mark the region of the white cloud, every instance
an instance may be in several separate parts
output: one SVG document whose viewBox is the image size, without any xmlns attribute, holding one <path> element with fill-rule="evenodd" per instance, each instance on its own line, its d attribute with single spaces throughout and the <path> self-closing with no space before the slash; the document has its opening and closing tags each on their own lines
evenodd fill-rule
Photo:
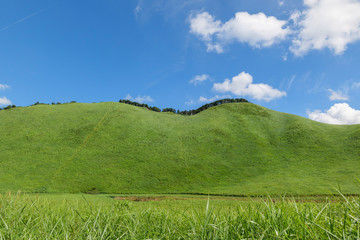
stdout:
<svg viewBox="0 0 360 240">
<path fill-rule="evenodd" d="M 282 57 L 283 61 L 287 61 L 288 59 L 288 53 L 285 53 Z"/>
<path fill-rule="evenodd" d="M 210 40 L 212 35 L 217 32 L 221 31 L 221 21 L 217 20 L 207 12 L 197 14 L 195 17 L 190 16 L 190 32 L 195 34 L 199 36 L 203 39 L 206 40 Z"/>
<path fill-rule="evenodd" d="M 194 16 L 190 16 L 190 32 L 198 36 L 207 43 L 207 51 L 214 51 L 218 53 L 223 52 L 223 46 L 232 42 L 237 42 L 246 43 L 253 47 L 261 48 L 262 47 L 269 47 L 278 42 L 285 39 L 287 35 L 291 33 L 290 29 L 284 26 L 288 23 L 285 21 L 279 20 L 275 17 L 271 16 L 267 16 L 261 12 L 257 14 L 250 14 L 247 12 L 237 12 L 233 18 L 224 23 L 216 19 L 207 12 L 203 12 Z"/>
<path fill-rule="evenodd" d="M 348 44 L 360 40 L 360 2 L 357 0 L 304 0 L 304 4 L 307 9 L 301 13 L 301 15 L 293 16 L 293 18 L 297 17 L 298 21 L 299 32 L 290 49 L 294 54 L 300 56 L 305 54 L 312 49 L 320 50 L 325 48 L 329 48 L 336 54 L 342 54 L 346 49 Z M 297 20 L 293 22 L 296 24 Z"/>
<path fill-rule="evenodd" d="M 352 88 L 360 88 L 360 82 L 356 82 L 352 84 Z"/>
<path fill-rule="evenodd" d="M 230 41 L 237 41 L 247 43 L 254 47 L 268 47 L 272 45 L 276 42 L 284 39 L 291 31 L 287 28 L 283 28 L 286 23 L 286 21 L 279 20 L 272 16 L 267 17 L 264 13 L 252 14 L 252 15 L 246 12 L 237 12 L 234 18 L 231 19 L 222 26 L 221 32 L 219 32 L 218 36 L 221 40 Z"/>
<path fill-rule="evenodd" d="M 190 105 L 200 104 L 213 102 L 217 100 L 222 99 L 231 98 L 231 95 L 217 95 L 209 98 L 201 96 L 196 100 L 194 100 L 192 99 L 186 102 L 185 103 L 185 104 Z"/>
<path fill-rule="evenodd" d="M 348 95 L 344 92 L 340 90 L 336 91 L 332 90 L 333 89 L 328 89 L 328 91 L 332 94 L 329 97 L 330 100 L 333 101 L 339 100 L 348 101 L 349 99 Z"/>
<path fill-rule="evenodd" d="M 301 12 L 297 10 L 295 10 L 295 12 L 294 10 L 290 16 L 289 20 L 290 20 L 295 24 L 293 25 L 298 25 L 299 20 L 302 16 L 302 12 Z"/>
<path fill-rule="evenodd" d="M 140 3 L 139 3 L 133 11 L 134 14 L 136 19 L 138 18 L 138 16 L 142 9 Z"/>
<path fill-rule="evenodd" d="M 341 54 L 347 49 L 348 45 L 360 40 L 360 0 L 303 0 L 305 11 L 294 10 L 288 20 L 280 20 L 273 16 L 268 16 L 261 12 L 256 14 L 250 14 L 247 12 L 236 12 L 234 17 L 223 23 L 207 12 L 202 12 L 195 15 L 190 15 L 190 32 L 196 35 L 205 42 L 208 52 L 223 53 L 225 45 L 235 42 L 245 43 L 257 48 L 269 47 L 279 42 L 283 41 L 290 35 L 292 40 L 290 49 L 296 56 L 302 56 L 313 50 L 321 50 L 327 48 L 334 52 L 334 54 Z M 279 6 L 283 5 L 286 1 L 278 0 Z"/>
<path fill-rule="evenodd" d="M 222 96 L 217 95 L 216 96 L 209 98 L 205 98 L 207 97 L 200 96 L 198 100 L 199 103 L 206 103 L 213 102 L 217 100 L 222 99 L 231 98 L 231 96 L 229 95 L 220 95 Z"/>
<path fill-rule="evenodd" d="M 213 44 L 214 43 L 208 43 L 207 46 L 207 52 L 211 52 L 222 53 L 224 52 L 223 46 L 222 48 L 221 44 L 217 43 Z"/>
<path fill-rule="evenodd" d="M 260 100 L 270 101 L 274 99 L 286 96 L 286 92 L 275 89 L 267 84 L 261 83 L 257 84 L 253 84 L 253 77 L 247 73 L 243 72 L 238 75 L 232 78 L 232 80 L 227 79 L 222 83 L 216 83 L 212 86 L 214 90 L 220 92 L 230 92 L 236 95 L 241 96 L 249 96 L 255 99 Z"/>
<path fill-rule="evenodd" d="M 131 100 L 132 98 L 133 97 L 129 94 L 127 94 L 125 98 L 127 100 Z"/>
<path fill-rule="evenodd" d="M 12 103 L 10 100 L 5 97 L 1 97 L 3 98 L 0 98 L 0 105 L 11 105 Z"/>
<path fill-rule="evenodd" d="M 10 88 L 11 87 L 5 84 L 0 84 L 0 90 L 5 90 Z"/>
<path fill-rule="evenodd" d="M 315 110 L 314 112 L 310 112 L 308 113 L 308 117 L 313 120 L 325 123 L 332 124 L 360 124 L 360 111 L 352 108 L 346 103 L 338 103 L 333 105 L 330 109 L 324 112 L 321 112 L 321 110 Z"/>
<path fill-rule="evenodd" d="M 193 105 L 197 103 L 195 101 L 191 99 L 191 100 L 185 102 L 186 105 Z"/>
<path fill-rule="evenodd" d="M 154 100 L 149 96 L 145 96 L 147 95 L 141 96 L 139 95 L 135 98 L 133 98 L 130 94 L 126 94 L 128 95 L 124 98 L 127 100 L 130 100 L 135 102 L 142 103 L 149 102 L 153 102 Z"/>
<path fill-rule="evenodd" d="M 188 82 L 196 86 L 197 85 L 201 83 L 210 79 L 210 76 L 207 74 L 203 74 L 201 75 L 197 75 L 192 79 Z"/>
</svg>

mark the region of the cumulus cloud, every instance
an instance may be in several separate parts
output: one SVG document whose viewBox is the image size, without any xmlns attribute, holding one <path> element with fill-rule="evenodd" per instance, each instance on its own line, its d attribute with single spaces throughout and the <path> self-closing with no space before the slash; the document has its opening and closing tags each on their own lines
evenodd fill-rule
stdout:
<svg viewBox="0 0 360 240">
<path fill-rule="evenodd" d="M 0 97 L 0 104 L 1 106 L 4 105 L 11 105 L 12 103 L 10 100 L 5 97 L 1 97 L 3 98 Z"/>
<path fill-rule="evenodd" d="M 267 16 L 261 12 L 257 14 L 250 14 L 247 12 L 237 12 L 233 18 L 224 23 L 216 19 L 207 12 L 203 12 L 190 17 L 190 32 L 200 37 L 207 45 L 207 51 L 214 51 L 218 53 L 223 52 L 223 46 L 232 42 L 237 42 L 246 43 L 253 47 L 259 48 L 272 46 L 275 43 L 285 39 L 287 35 L 291 33 L 291 30 L 284 26 L 288 23 L 285 21 L 279 20 L 275 17 L 271 16 Z"/>
<path fill-rule="evenodd" d="M 207 12 L 190 15 L 190 32 L 196 35 L 205 42 L 208 52 L 212 52 L 223 53 L 225 45 L 235 42 L 246 43 L 253 47 L 260 48 L 269 47 L 286 39 L 292 39 L 290 50 L 297 56 L 302 56 L 313 50 L 329 49 L 335 54 L 341 54 L 347 49 L 348 45 L 360 40 L 360 0 L 303 0 L 305 10 L 301 11 L 295 10 L 291 14 L 288 20 L 280 20 L 273 16 L 268 16 L 261 12 L 256 14 L 250 14 L 247 12 L 236 12 L 234 17 L 224 22 L 217 20 L 214 16 Z M 279 6 L 283 5 L 285 1 L 279 0 Z"/>
<path fill-rule="evenodd" d="M 328 91 L 332 94 L 329 97 L 330 100 L 333 101 L 340 100 L 344 101 L 348 101 L 349 99 L 348 95 L 344 92 L 340 90 L 336 91 L 332 90 L 333 89 L 328 89 Z"/>
<path fill-rule="evenodd" d="M 253 78 L 249 73 L 243 72 L 238 75 L 231 79 L 233 80 L 227 79 L 222 83 L 215 83 L 212 88 L 216 91 L 225 93 L 226 92 L 230 92 L 236 95 L 241 96 L 249 96 L 255 99 L 260 100 L 270 101 L 274 99 L 286 96 L 286 92 L 276 89 L 266 84 L 262 83 L 254 84 L 253 82 Z"/>
<path fill-rule="evenodd" d="M 5 84 L 0 84 L 0 90 L 5 90 L 10 88 L 11 87 Z"/>
<path fill-rule="evenodd" d="M 207 12 L 202 12 L 204 13 L 200 13 L 193 17 L 191 15 L 190 20 L 190 32 L 195 34 L 201 37 L 202 39 L 207 40 L 211 40 L 212 35 L 215 33 L 219 32 L 221 29 L 221 21 L 213 19 L 215 18 Z"/>
<path fill-rule="evenodd" d="M 218 36 L 221 40 L 230 41 L 237 41 L 247 43 L 254 47 L 268 47 L 272 45 L 277 41 L 283 40 L 289 33 L 291 31 L 287 28 L 283 28 L 286 23 L 286 21 L 279 20 L 272 16 L 267 16 L 263 13 L 254 14 L 250 14 L 246 12 L 236 12 L 235 17 L 226 22 L 222 27 L 222 29 Z"/>
<path fill-rule="evenodd" d="M 333 105 L 330 109 L 323 112 L 320 110 L 316 110 L 313 112 L 309 112 L 308 115 L 309 118 L 316 121 L 331 124 L 360 124 L 360 111 L 352 108 L 346 103 L 338 103 Z"/>
<path fill-rule="evenodd" d="M 342 54 L 346 49 L 348 44 L 360 40 L 360 2 L 357 0 L 304 0 L 304 4 L 307 9 L 301 13 L 301 17 L 298 13 L 292 17 L 295 19 L 294 23 L 298 25 L 298 33 L 296 39 L 293 40 L 293 43 L 290 49 L 294 54 L 300 56 L 305 54 L 309 51 L 314 49 L 319 50 L 326 48 L 328 48 L 336 54 Z"/>
<path fill-rule="evenodd" d="M 124 98 L 127 100 L 129 100 L 140 103 L 151 102 L 155 101 L 149 96 L 145 96 L 147 95 L 141 96 L 139 95 L 135 98 L 134 98 L 129 94 Z"/>
<path fill-rule="evenodd" d="M 188 82 L 196 86 L 197 85 L 201 83 L 210 79 L 210 76 L 207 74 L 203 74 L 201 75 L 197 75 L 192 79 Z"/>
</svg>

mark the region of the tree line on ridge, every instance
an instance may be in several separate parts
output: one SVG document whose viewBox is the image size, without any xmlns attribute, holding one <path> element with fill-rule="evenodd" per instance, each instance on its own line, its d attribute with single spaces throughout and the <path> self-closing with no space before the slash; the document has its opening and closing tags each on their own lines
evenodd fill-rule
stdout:
<svg viewBox="0 0 360 240">
<path fill-rule="evenodd" d="M 228 103 L 235 103 L 239 102 L 248 103 L 247 99 L 240 98 L 232 99 L 228 98 L 226 99 L 222 99 L 203 105 L 197 109 L 180 111 L 173 108 L 165 108 L 161 109 L 155 106 L 150 106 L 147 104 L 142 103 L 134 102 L 130 100 L 122 99 L 119 100 L 120 103 L 123 103 L 139 107 L 143 107 L 148 109 L 149 110 L 157 112 L 171 112 L 176 114 L 185 115 L 194 115 L 199 113 L 209 108 L 223 104 Z M 18 107 L 15 105 L 9 105 L 3 108 L 0 108 L 0 110 L 6 110 Z M 42 105 L 51 105 L 44 103 L 37 102 L 29 106 Z M 54 102 L 50 104 L 52 105 L 56 105 L 63 104 L 59 102 L 55 103 Z M 72 101 L 69 103 L 76 103 L 76 101 Z"/>
<path fill-rule="evenodd" d="M 228 98 L 226 99 L 222 99 L 203 105 L 197 109 L 180 111 L 173 108 L 165 108 L 161 110 L 160 108 L 152 106 L 142 103 L 134 102 L 130 100 L 122 99 L 119 100 L 120 103 L 123 103 L 139 107 L 143 107 L 156 112 L 172 112 L 176 114 L 185 115 L 194 115 L 199 113 L 209 108 L 223 104 L 228 103 L 244 102 L 246 103 L 250 102 L 245 99 L 241 98 L 232 99 Z"/>
</svg>

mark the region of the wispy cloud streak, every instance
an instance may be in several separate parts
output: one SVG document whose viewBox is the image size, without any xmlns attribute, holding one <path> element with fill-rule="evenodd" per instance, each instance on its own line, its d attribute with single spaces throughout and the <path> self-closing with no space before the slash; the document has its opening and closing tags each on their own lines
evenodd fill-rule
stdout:
<svg viewBox="0 0 360 240">
<path fill-rule="evenodd" d="M 12 27 L 29 19 L 41 13 L 46 10 L 40 10 L 36 12 L 20 19 L 0 29 L 0 32 L 2 32 L 6 30 L 7 30 Z"/>
</svg>

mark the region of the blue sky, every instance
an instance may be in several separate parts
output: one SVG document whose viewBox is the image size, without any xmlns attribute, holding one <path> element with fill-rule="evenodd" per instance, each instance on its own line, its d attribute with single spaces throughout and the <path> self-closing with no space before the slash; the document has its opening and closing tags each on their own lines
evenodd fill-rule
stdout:
<svg viewBox="0 0 360 240">
<path fill-rule="evenodd" d="M 346 124 L 360 123 L 360 0 L 213 0 L 209 1 L 201 0 L 97 0 L 58 1 L 54 0 L 13 0 L 0 2 L 0 104 L 4 106 L 10 103 L 20 106 L 27 106 L 38 101 L 43 103 L 76 101 L 87 102 L 116 101 L 127 98 L 163 108 L 170 107 L 182 110 L 196 108 L 210 101 L 223 97 L 242 98 L 271 109 L 298 115 L 327 123 Z"/>
</svg>

